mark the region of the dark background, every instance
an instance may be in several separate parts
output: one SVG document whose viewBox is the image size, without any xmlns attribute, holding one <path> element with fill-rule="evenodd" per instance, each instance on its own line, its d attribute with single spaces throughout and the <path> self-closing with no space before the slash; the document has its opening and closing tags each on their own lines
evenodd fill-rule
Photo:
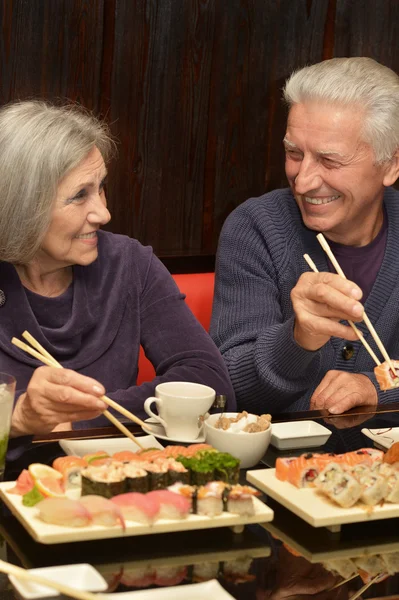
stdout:
<svg viewBox="0 0 399 600">
<path fill-rule="evenodd" d="M 286 111 L 281 101 L 281 89 L 285 79 L 294 68 L 336 56 L 370 56 L 399 72 L 399 0 L 0 0 L 0 104 L 29 97 L 64 98 L 80 102 L 108 120 L 119 143 L 119 157 L 111 167 L 107 191 L 109 206 L 113 217 L 109 230 L 138 238 L 143 244 L 150 244 L 173 272 L 211 269 L 221 227 L 228 213 L 246 199 L 285 185 L 282 139 L 285 128 Z"/>
</svg>

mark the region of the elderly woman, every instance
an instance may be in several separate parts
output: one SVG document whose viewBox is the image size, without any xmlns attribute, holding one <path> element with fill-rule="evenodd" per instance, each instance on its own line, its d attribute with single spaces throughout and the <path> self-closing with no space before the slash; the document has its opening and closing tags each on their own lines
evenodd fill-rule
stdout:
<svg viewBox="0 0 399 600">
<path fill-rule="evenodd" d="M 106 164 L 112 153 L 113 143 L 105 124 L 78 107 L 57 107 L 43 102 L 35 101 L 11 104 L 0 109 L 0 288 L 0 370 L 13 374 L 17 380 L 17 401 L 13 413 L 11 437 L 49 432 L 61 424 L 73 424 L 77 427 L 107 423 L 101 413 L 108 407 L 99 399 L 104 393 L 136 414 L 143 416 L 143 401 L 153 394 L 155 386 L 160 382 L 181 380 L 203 383 L 226 395 L 230 406 L 234 406 L 234 396 L 223 361 L 213 342 L 193 316 L 169 273 L 154 255 L 151 249 L 130 238 L 101 231 L 110 218 L 105 196 Z M 12 336 L 19 337 L 24 330 L 28 330 L 65 369 L 44 366 L 11 344 Z M 152 382 L 136 386 L 140 343 L 154 365 L 157 375 Z"/>
<path fill-rule="evenodd" d="M 333 59 L 296 71 L 286 83 L 284 94 L 289 110 L 284 144 L 286 156 L 285 169 L 290 188 L 274 191 L 243 203 L 227 219 L 222 232 L 218 251 L 216 289 L 211 334 L 221 350 L 230 373 L 241 409 L 264 412 L 326 408 L 332 413 L 341 413 L 354 406 L 399 400 L 399 388 L 381 392 L 373 372 L 374 362 L 345 320 L 356 321 L 375 353 L 383 359 L 362 320 L 364 307 L 392 358 L 399 358 L 399 192 L 392 188 L 399 175 L 399 76 L 370 58 Z M 327 238 L 348 280 L 337 275 L 315 237 L 319 231 Z M 303 257 L 307 252 L 316 264 L 319 273 L 311 273 Z"/>
</svg>

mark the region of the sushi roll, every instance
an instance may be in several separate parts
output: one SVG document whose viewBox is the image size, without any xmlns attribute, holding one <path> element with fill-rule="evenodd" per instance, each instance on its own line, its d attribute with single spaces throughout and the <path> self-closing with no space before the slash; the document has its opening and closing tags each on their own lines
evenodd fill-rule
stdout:
<svg viewBox="0 0 399 600">
<path fill-rule="evenodd" d="M 180 482 L 186 484 L 190 484 L 190 473 L 188 469 L 180 462 L 172 458 L 161 459 L 167 468 L 168 470 L 168 486 L 169 486 L 176 482 Z"/>
<path fill-rule="evenodd" d="M 65 489 L 81 488 L 81 473 L 82 469 L 88 466 L 87 461 L 82 458 L 75 456 L 63 456 L 54 460 L 52 465 L 54 469 L 62 473 Z"/>
<path fill-rule="evenodd" d="M 360 497 L 360 501 L 369 506 L 373 506 L 379 503 L 384 499 L 388 492 L 388 486 L 387 482 L 385 478 L 381 476 L 369 474 L 361 475 L 358 481 L 363 487 L 363 489 Z"/>
<path fill-rule="evenodd" d="M 170 491 L 181 495 L 188 499 L 190 503 L 190 512 L 195 514 L 197 509 L 197 488 L 194 486 L 187 485 L 180 482 L 177 482 L 167 488 Z"/>
<path fill-rule="evenodd" d="M 353 476 L 338 467 L 340 466 L 332 463 L 322 471 L 315 481 L 315 487 L 330 499 L 338 504 L 342 507 L 347 508 L 352 506 L 357 502 L 361 495 L 363 490 L 362 486 Z"/>
<path fill-rule="evenodd" d="M 355 558 L 354 561 L 358 569 L 364 572 L 371 577 L 375 577 L 376 575 L 386 573 L 386 567 L 382 558 L 378 555 L 372 555 L 370 556 L 364 556 Z"/>
<path fill-rule="evenodd" d="M 184 519 L 189 515 L 191 507 L 191 503 L 189 499 L 184 497 L 183 495 L 177 494 L 168 490 L 155 490 L 147 493 L 146 498 L 150 500 L 154 498 L 159 502 L 160 508 L 158 518 L 169 519 Z"/>
<path fill-rule="evenodd" d="M 185 468 L 189 470 L 191 475 L 190 481 L 192 485 L 202 486 L 215 479 L 214 472 L 215 474 L 214 462 L 213 458 L 208 456 L 208 453 L 205 452 L 203 456 L 190 458 L 180 457 L 177 460 L 183 464 Z"/>
<path fill-rule="evenodd" d="M 81 495 L 100 495 L 108 499 L 125 492 L 125 481 L 126 477 L 123 471 L 123 463 L 114 463 L 109 465 L 89 466 L 82 470 L 81 474 L 82 480 L 82 486 Z"/>
<path fill-rule="evenodd" d="M 197 515 L 205 515 L 211 517 L 221 515 L 224 509 L 226 494 L 229 488 L 229 487 L 226 483 L 218 481 L 208 482 L 205 486 L 200 487 L 197 492 Z"/>
<path fill-rule="evenodd" d="M 88 465 L 92 465 L 99 466 L 103 464 L 109 464 L 111 463 L 113 459 L 111 458 L 107 452 L 101 450 L 96 452 L 87 454 L 83 456 L 83 460 L 85 460 L 86 461 Z"/>
<path fill-rule="evenodd" d="M 149 462 L 142 463 L 142 465 L 145 470 L 148 474 L 149 478 L 149 490 L 154 490 L 163 489 L 167 488 L 168 484 L 168 468 L 166 464 L 162 464 Z"/>
<path fill-rule="evenodd" d="M 150 478 L 148 472 L 144 469 L 140 468 L 133 462 L 131 463 L 125 463 L 123 467 L 123 472 L 125 476 L 125 485 L 124 492 L 136 492 L 145 493 L 149 491 L 150 487 Z"/>
<path fill-rule="evenodd" d="M 115 503 L 120 508 L 123 515 L 126 520 L 130 520 L 147 525 L 152 525 L 160 515 L 160 503 L 158 498 L 153 496 L 149 498 L 149 494 L 143 494 L 135 492 L 130 492 L 113 497 L 111 501 Z"/>
<path fill-rule="evenodd" d="M 385 500 L 392 503 L 399 503 L 399 472 L 393 469 L 392 468 L 392 472 L 388 475 L 386 477 L 387 488 L 387 492 L 385 496 Z"/>
<path fill-rule="evenodd" d="M 240 464 L 240 460 L 232 456 L 231 454 L 219 452 L 220 453 L 214 454 L 215 466 L 215 479 L 218 480 L 233 484 L 238 483 L 239 478 Z"/>
<path fill-rule="evenodd" d="M 253 501 L 253 498 L 260 495 L 260 492 L 251 486 L 235 484 L 227 491 L 227 511 L 231 513 L 248 516 L 253 516 L 255 513 L 255 509 Z"/>
</svg>

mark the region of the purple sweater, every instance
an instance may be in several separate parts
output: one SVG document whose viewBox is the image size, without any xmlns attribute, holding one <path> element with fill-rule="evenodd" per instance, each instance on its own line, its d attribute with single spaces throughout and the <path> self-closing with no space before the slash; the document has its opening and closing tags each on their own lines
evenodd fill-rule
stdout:
<svg viewBox="0 0 399 600">
<path fill-rule="evenodd" d="M 159 382 L 181 380 L 203 383 L 214 388 L 217 394 L 226 394 L 229 410 L 236 410 L 234 394 L 224 362 L 212 340 L 190 311 L 170 274 L 149 247 L 144 247 L 136 240 L 123 236 L 99 231 L 99 257 L 89 266 L 74 266 L 74 284 L 59 298 L 46 298 L 28 291 L 23 287 L 13 266 L 6 263 L 0 263 L 0 286 L 6 297 L 6 302 L 0 309 L 0 370 L 13 374 L 17 380 L 17 396 L 25 390 L 34 370 L 41 364 L 12 344 L 10 339 L 14 336 L 21 338 L 22 331 L 27 330 L 65 367 L 96 379 L 104 385 L 107 395 L 141 417 L 147 416 L 143 409 L 144 400 L 153 394 L 155 387 Z M 152 382 L 136 385 L 140 344 L 155 367 L 156 377 Z M 75 423 L 75 428 L 95 427 L 110 423 L 103 416 L 94 420 Z"/>
</svg>

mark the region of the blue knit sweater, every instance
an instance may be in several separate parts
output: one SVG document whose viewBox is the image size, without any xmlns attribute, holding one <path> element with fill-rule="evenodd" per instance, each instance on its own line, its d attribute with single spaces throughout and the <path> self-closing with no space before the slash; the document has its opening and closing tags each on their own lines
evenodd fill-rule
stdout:
<svg viewBox="0 0 399 600">
<path fill-rule="evenodd" d="M 300 275 L 309 268 L 303 258 L 304 253 L 309 254 L 320 271 L 329 271 L 326 257 L 316 238 L 316 233 L 305 227 L 290 189 L 273 191 L 258 198 L 249 199 L 232 212 L 224 224 L 220 239 L 217 257 L 215 294 L 211 327 L 211 335 L 221 351 L 229 370 L 239 407 L 254 412 L 307 410 L 313 392 L 328 370 L 343 370 L 367 375 L 376 386 L 380 404 L 399 400 L 399 389 L 380 392 L 373 373 L 374 363 L 360 342 L 352 342 L 356 352 L 351 360 L 344 360 L 341 353 L 346 340 L 333 338 L 315 353 L 298 346 L 293 337 L 294 315 L 290 294 Z M 392 358 L 399 358 L 399 192 L 391 188 L 386 188 L 384 198 L 388 219 L 387 245 L 382 266 L 365 305 L 365 310 Z M 357 325 L 377 355 L 383 360 L 363 321 Z"/>
</svg>

